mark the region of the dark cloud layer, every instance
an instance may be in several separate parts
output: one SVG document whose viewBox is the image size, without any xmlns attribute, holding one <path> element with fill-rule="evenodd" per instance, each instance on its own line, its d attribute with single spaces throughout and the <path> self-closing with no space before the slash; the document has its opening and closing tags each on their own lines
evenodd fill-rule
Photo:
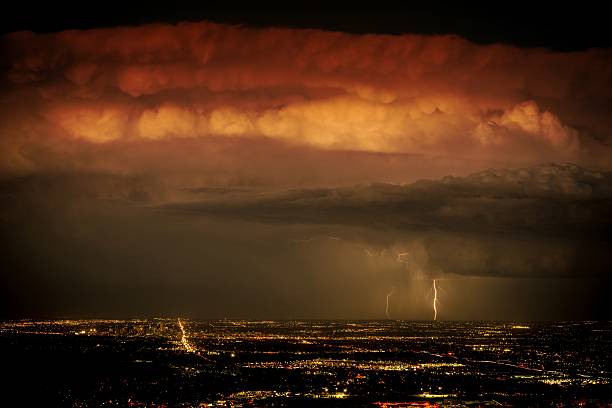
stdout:
<svg viewBox="0 0 612 408">
<path fill-rule="evenodd" d="M 612 211 L 609 204 L 612 197 L 612 174 L 589 171 L 577 166 L 548 164 L 519 170 L 487 170 L 463 178 L 449 177 L 434 181 L 421 181 L 408 185 L 372 184 L 341 188 L 304 189 L 281 192 L 257 192 L 237 194 L 230 199 L 205 190 L 206 200 L 164 205 L 166 209 L 190 214 L 241 219 L 255 222 L 289 224 L 318 224 L 358 226 L 376 231 L 380 242 L 375 239 L 365 244 L 378 248 L 422 237 L 429 260 L 427 275 L 454 273 L 466 275 L 539 277 L 546 276 L 577 276 L 606 275 L 611 267 L 609 234 L 612 230 Z"/>
<path fill-rule="evenodd" d="M 440 180 L 424 180 L 405 185 L 378 183 L 336 188 L 302 189 L 283 191 L 242 191 L 229 200 L 225 199 L 225 190 L 196 189 L 191 191 L 205 194 L 206 200 L 175 204 L 166 204 L 166 208 L 239 217 L 260 221 L 361 225 L 379 228 L 408 228 L 431 227 L 489 232 L 514 232 L 556 234 L 584 231 L 592 232 L 599 227 L 607 228 L 612 221 L 612 212 L 608 205 L 612 195 L 612 173 L 591 172 L 575 165 L 548 164 L 519 170 L 488 170 L 465 177 L 446 177 Z"/>
</svg>

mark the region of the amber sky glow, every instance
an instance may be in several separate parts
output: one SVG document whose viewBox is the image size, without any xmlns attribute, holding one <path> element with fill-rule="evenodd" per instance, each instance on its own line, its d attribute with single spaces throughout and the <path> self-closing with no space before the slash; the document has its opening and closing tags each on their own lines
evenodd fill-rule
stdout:
<svg viewBox="0 0 612 408">
<path fill-rule="evenodd" d="M 384 317 L 386 294 L 393 285 L 391 313 L 408 318 L 429 318 L 431 302 L 424 297 L 433 277 L 458 276 L 470 282 L 438 281 L 455 305 L 456 315 L 445 315 L 445 298 L 439 299 L 439 318 L 492 318 L 461 297 L 461 289 L 476 291 L 473 277 L 538 278 L 531 302 L 549 287 L 541 278 L 606 278 L 611 262 L 606 255 L 612 163 L 612 51 L 606 49 L 566 52 L 501 45 L 478 45 L 455 36 L 367 35 L 284 28 L 250 28 L 201 22 L 36 34 L 18 31 L 1 37 L 0 94 L 0 177 L 2 181 L 2 236 L 12 237 L 10 264 L 16 273 L 2 275 L 8 308 L 35 313 L 70 313 L 85 301 L 87 313 L 98 313 L 95 305 L 65 291 L 71 286 L 100 297 L 99 310 L 138 313 L 184 312 L 206 317 L 229 313 L 263 316 Z M 499 318 L 542 317 L 525 308 L 508 306 Z M 157 307 L 140 305 L 146 293 L 167 293 L 166 303 Z M 573 314 L 588 314 L 599 300 L 582 298 Z M 399 265 L 394 257 L 407 250 L 420 256 Z M 115 293 L 124 305 L 104 306 L 107 293 Z M 247 303 L 215 297 L 235 290 Z M 515 292 L 494 287 L 510 306 Z M 441 180 L 411 186 L 405 185 L 424 178 Z M 26 300 L 28 291 L 41 295 L 39 301 Z M 480 173 L 488 169 L 531 169 Z M 320 297 L 317 307 L 310 299 Z"/>
</svg>

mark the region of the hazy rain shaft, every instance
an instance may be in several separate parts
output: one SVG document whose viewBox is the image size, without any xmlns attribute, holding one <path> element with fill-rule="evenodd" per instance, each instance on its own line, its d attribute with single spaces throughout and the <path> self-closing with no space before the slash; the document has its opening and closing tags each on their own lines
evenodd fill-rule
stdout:
<svg viewBox="0 0 612 408">
<path fill-rule="evenodd" d="M 608 49 L 563 52 L 498 44 L 478 45 L 456 36 L 350 34 L 309 29 L 255 28 L 202 22 L 107 28 L 40 34 L 17 32 L 2 36 L 0 46 L 0 229 L 6 266 L 0 274 L 1 304 L 6 315 L 105 315 L 177 314 L 194 317 L 351 318 L 433 319 L 438 319 L 566 319 L 610 316 L 603 295 L 609 282 L 612 179 L 612 122 L 608 111 L 612 94 L 612 52 Z M 437 282 L 437 302 L 427 294 Z"/>
</svg>

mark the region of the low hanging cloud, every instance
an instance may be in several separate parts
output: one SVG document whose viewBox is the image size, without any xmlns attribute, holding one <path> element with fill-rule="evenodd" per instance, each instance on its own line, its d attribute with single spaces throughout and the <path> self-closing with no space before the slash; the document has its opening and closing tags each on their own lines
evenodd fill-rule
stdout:
<svg viewBox="0 0 612 408">
<path fill-rule="evenodd" d="M 371 231 L 369 239 L 348 234 L 345 239 L 370 246 L 367 252 L 378 253 L 396 246 L 385 255 L 395 259 L 402 249 L 414 253 L 414 244 L 400 244 L 404 242 L 419 242 L 431 260 L 425 269 L 432 275 L 449 273 L 472 276 L 589 276 L 605 274 L 612 265 L 607 254 L 611 248 L 608 238 L 612 225 L 612 213 L 608 204 L 612 198 L 612 174 L 590 171 L 574 165 L 549 164 L 517 170 L 487 170 L 463 178 L 451 177 L 433 181 L 420 181 L 409 185 L 371 184 L 340 188 L 303 189 L 280 192 L 241 192 L 230 197 L 207 190 L 200 192 L 206 199 L 167 204 L 163 207 L 171 212 L 279 225 L 330 225 L 341 230 L 345 227 L 356 227 Z"/>
<path fill-rule="evenodd" d="M 451 156 L 464 162 L 463 168 L 436 167 L 436 159 L 418 175 L 405 175 L 406 179 L 454 174 L 463 175 L 477 169 L 476 162 L 508 166 L 530 165 L 546 161 L 569 161 L 605 170 L 610 168 L 611 121 L 608 114 L 612 55 L 608 49 L 565 53 L 500 45 L 477 45 L 454 36 L 389 35 L 358 35 L 314 30 L 249 28 L 203 22 L 172 25 L 159 24 L 43 34 L 20 32 L 2 36 L 1 53 L 3 59 L 0 106 L 3 173 L 24 175 L 69 166 L 100 172 L 95 160 L 89 167 L 82 161 L 83 149 L 110 162 L 117 150 L 133 151 L 135 157 L 113 171 L 117 174 L 156 172 L 156 168 L 134 151 L 154 149 L 163 141 L 168 163 L 184 153 L 185 138 L 213 152 L 219 138 L 267 147 L 271 141 L 288 146 L 299 159 L 305 151 L 350 151 L 380 154 L 420 155 L 435 158 Z M 228 174 L 242 157 L 225 151 Z M 394 181 L 397 176 L 390 170 L 379 180 Z M 208 155 L 200 158 L 202 163 L 217 159 Z M 207 172 L 205 164 L 198 172 Z"/>
<path fill-rule="evenodd" d="M 488 170 L 465 177 L 446 177 L 440 180 L 424 180 L 405 185 L 378 183 L 335 188 L 308 188 L 283 191 L 237 190 L 242 193 L 227 199 L 226 191 L 219 195 L 216 189 L 191 190 L 204 194 L 206 199 L 164 205 L 168 208 L 240 217 L 249 219 L 276 222 L 364 225 L 375 227 L 412 228 L 417 227 L 456 228 L 486 231 L 553 233 L 570 232 L 582 228 L 589 231 L 599 225 L 606 226 L 612 221 L 607 205 L 612 196 L 612 174 L 590 171 L 571 164 L 548 164 L 519 170 Z"/>
</svg>

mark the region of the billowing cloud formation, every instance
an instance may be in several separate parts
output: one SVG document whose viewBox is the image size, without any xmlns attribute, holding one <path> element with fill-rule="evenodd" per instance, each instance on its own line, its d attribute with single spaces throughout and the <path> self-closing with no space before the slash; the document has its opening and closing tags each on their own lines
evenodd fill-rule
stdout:
<svg viewBox="0 0 612 408">
<path fill-rule="evenodd" d="M 453 36 L 416 36 L 356 35 L 309 30 L 279 29 L 256 29 L 207 23 L 176 24 L 61 32 L 53 34 L 14 33 L 2 37 L 3 70 L 0 142 L 3 147 L 3 172 L 27 173 L 80 162 L 82 146 L 112 161 L 111 151 L 128 149 L 136 143 L 145 151 L 160 141 L 171 141 L 163 146 L 170 162 L 181 152 L 181 140 L 187 138 L 202 146 L 215 139 L 272 140 L 296 149 L 343 150 L 396 154 L 416 154 L 506 165 L 524 165 L 547 161 L 571 161 L 605 169 L 610 168 L 608 143 L 612 138 L 611 124 L 607 109 L 611 96 L 612 54 L 608 49 L 566 53 L 498 45 L 480 46 Z M 152 170 L 147 162 L 136 159 L 117 170 L 148 172 Z M 227 157 L 229 172 L 242 157 Z M 450 169 L 446 167 L 420 176 L 437 176 Z M 93 162 L 89 171 L 100 171 Z M 460 174 L 475 170 L 469 165 Z M 212 160 L 208 155 L 201 162 Z"/>
</svg>

